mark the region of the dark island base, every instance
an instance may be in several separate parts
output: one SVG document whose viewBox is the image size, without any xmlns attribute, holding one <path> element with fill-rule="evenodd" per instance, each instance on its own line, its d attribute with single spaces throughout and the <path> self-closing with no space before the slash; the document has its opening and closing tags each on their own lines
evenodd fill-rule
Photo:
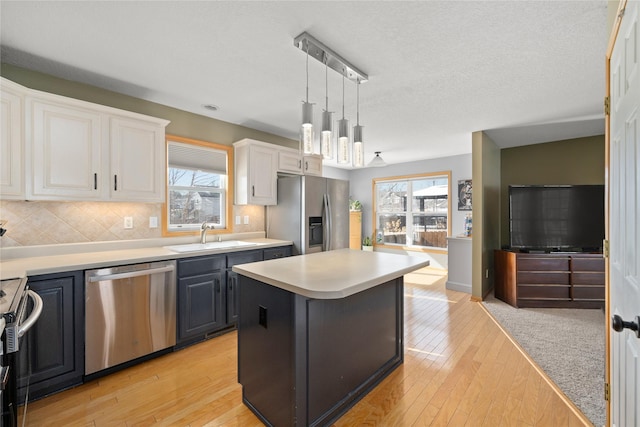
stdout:
<svg viewBox="0 0 640 427">
<path fill-rule="evenodd" d="M 314 299 L 301 296 L 240 275 L 240 321 L 238 331 L 238 376 L 243 388 L 243 401 L 266 425 L 281 426 L 291 425 L 310 426 L 328 425 L 336 420 L 398 366 L 403 363 L 403 277 L 398 278 L 345 298 L 337 299 Z"/>
</svg>

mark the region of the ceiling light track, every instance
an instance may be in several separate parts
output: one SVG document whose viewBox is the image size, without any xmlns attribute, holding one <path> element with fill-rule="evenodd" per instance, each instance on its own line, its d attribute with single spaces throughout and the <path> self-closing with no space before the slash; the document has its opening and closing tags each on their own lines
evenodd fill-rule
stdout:
<svg viewBox="0 0 640 427">
<path fill-rule="evenodd" d="M 294 45 L 298 48 L 308 53 L 309 56 L 314 58 L 324 64 L 356 83 L 363 83 L 368 81 L 368 76 L 321 42 L 306 32 L 303 32 L 294 39 Z"/>
</svg>

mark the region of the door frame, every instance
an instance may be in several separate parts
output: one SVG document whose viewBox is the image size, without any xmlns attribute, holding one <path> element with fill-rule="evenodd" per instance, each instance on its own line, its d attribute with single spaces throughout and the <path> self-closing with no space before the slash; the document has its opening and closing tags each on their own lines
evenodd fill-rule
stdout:
<svg viewBox="0 0 640 427">
<path fill-rule="evenodd" d="M 605 263 L 605 377 L 605 401 L 607 426 L 611 426 L 611 401 L 610 397 L 611 383 L 611 362 L 610 358 L 611 346 L 611 319 L 610 296 L 610 260 L 608 250 L 610 238 L 610 187 L 611 183 L 610 166 L 610 149 L 611 135 L 610 102 L 611 98 L 610 73 L 610 62 L 613 51 L 618 35 L 625 9 L 627 4 L 627 0 L 620 0 L 618 6 L 615 19 L 612 27 L 606 52 L 605 77 L 606 81 L 605 88 L 605 166 L 604 170 L 605 174 L 605 245 L 604 249 Z"/>
</svg>

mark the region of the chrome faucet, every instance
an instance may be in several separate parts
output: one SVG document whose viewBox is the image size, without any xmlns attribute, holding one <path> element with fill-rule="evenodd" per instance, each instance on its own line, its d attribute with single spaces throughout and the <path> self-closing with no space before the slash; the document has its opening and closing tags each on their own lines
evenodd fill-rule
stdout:
<svg viewBox="0 0 640 427">
<path fill-rule="evenodd" d="M 206 222 L 203 222 L 201 226 L 200 241 L 201 245 L 206 243 L 206 231 L 215 229 L 215 224 L 210 224 L 205 221 Z"/>
</svg>

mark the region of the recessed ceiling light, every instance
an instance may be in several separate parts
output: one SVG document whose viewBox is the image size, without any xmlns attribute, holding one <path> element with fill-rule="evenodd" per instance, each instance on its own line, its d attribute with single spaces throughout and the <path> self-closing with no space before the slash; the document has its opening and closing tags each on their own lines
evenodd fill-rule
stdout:
<svg viewBox="0 0 640 427">
<path fill-rule="evenodd" d="M 216 105 L 212 104 L 206 104 L 202 106 L 211 111 L 218 111 L 219 109 L 220 108 Z"/>
</svg>

